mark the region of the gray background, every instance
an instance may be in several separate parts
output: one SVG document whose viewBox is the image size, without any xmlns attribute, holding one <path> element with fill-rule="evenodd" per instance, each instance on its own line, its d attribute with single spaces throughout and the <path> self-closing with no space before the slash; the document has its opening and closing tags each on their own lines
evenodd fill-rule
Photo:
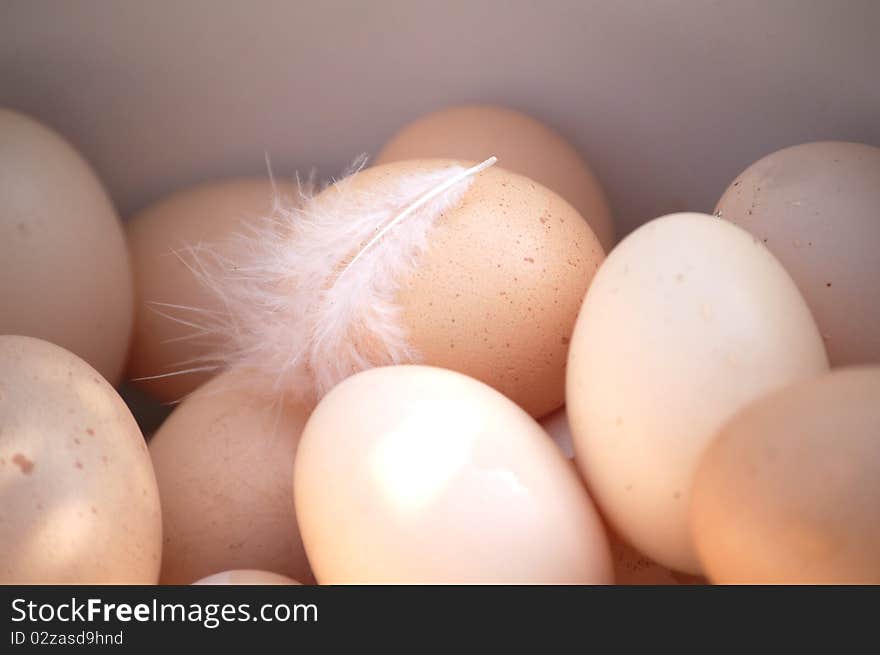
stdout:
<svg viewBox="0 0 880 655">
<path fill-rule="evenodd" d="M 107 184 L 124 216 L 180 186 L 221 176 L 265 173 L 264 152 L 268 152 L 278 176 L 316 167 L 322 176 L 335 175 L 359 152 L 373 153 L 402 123 L 426 111 L 457 102 L 500 102 L 529 112 L 559 129 L 583 152 L 606 187 L 621 233 L 659 214 L 684 209 L 710 211 L 726 185 L 749 163 L 777 148 L 811 139 L 850 139 L 880 145 L 880 2 L 815 0 L 515 1 L 228 1 L 0 0 L 0 104 L 29 112 L 60 130 L 86 154 Z"/>
</svg>

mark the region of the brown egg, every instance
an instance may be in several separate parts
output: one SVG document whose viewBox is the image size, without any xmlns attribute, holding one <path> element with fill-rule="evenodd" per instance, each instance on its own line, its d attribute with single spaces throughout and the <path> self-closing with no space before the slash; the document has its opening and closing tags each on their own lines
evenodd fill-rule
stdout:
<svg viewBox="0 0 880 655">
<path fill-rule="evenodd" d="M 459 373 L 425 366 L 391 366 L 371 369 L 348 378 L 327 394 L 307 422 L 295 467 L 294 490 L 304 542 L 318 580 L 323 584 L 378 583 L 611 583 L 611 567 L 606 537 L 594 505 L 571 467 L 533 418 L 496 391 Z"/>
<path fill-rule="evenodd" d="M 256 570 L 230 570 L 207 576 L 193 583 L 195 585 L 299 585 L 300 583 L 286 576 L 266 571 Z"/>
<path fill-rule="evenodd" d="M 716 213 L 748 230 L 765 244 L 787 269 L 805 298 L 822 332 L 832 366 L 866 363 L 880 363 L 880 303 L 875 301 L 880 273 L 880 149 L 863 144 L 840 142 L 816 142 L 790 147 L 771 154 L 747 168 L 727 189 L 716 206 Z"/>
<path fill-rule="evenodd" d="M 428 247 L 407 279 L 401 280 L 397 298 L 408 339 L 425 364 L 463 372 L 501 391 L 537 418 L 563 405 L 565 369 L 568 344 L 582 299 L 604 254 L 594 235 L 569 204 L 552 192 L 522 176 L 494 167 L 479 173 L 458 208 L 441 216 L 428 234 Z M 439 165 L 436 160 L 404 162 L 366 169 L 355 178 L 354 186 L 381 188 L 406 171 Z"/>
<path fill-rule="evenodd" d="M 119 381 L 130 339 L 132 323 L 132 286 L 129 260 L 121 224 L 111 201 L 87 162 L 61 136 L 26 116 L 0 108 L 0 308 L 0 333 L 34 336 L 57 344 L 82 357 L 112 383 Z"/>
<path fill-rule="evenodd" d="M 691 528 L 696 548 L 707 575 L 715 583 L 852 584 L 880 584 L 880 367 L 840 369 L 787 388 L 754 402 L 726 424 L 705 454 L 695 479 L 691 515 Z"/>
<path fill-rule="evenodd" d="M 251 394 L 247 389 L 249 377 L 245 371 L 224 372 L 189 396 L 171 415 L 152 438 L 150 448 L 163 505 L 163 520 L 165 537 L 161 576 L 162 584 L 188 584 L 215 572 L 233 569 L 257 569 L 273 571 L 307 582 L 313 580 L 298 531 L 290 480 L 300 434 L 308 413 L 292 404 Z"/>
<path fill-rule="evenodd" d="M 134 334 L 127 372 L 128 377 L 137 378 L 162 375 L 206 365 L 199 358 L 208 357 L 223 344 L 211 330 L 214 320 L 212 313 L 225 311 L 222 297 L 214 293 L 195 272 L 201 264 L 210 268 L 214 255 L 235 261 L 237 254 L 233 234 L 255 219 L 267 216 L 272 212 L 276 188 L 283 197 L 291 197 L 295 190 L 291 184 L 272 184 L 270 180 L 238 179 L 210 184 L 179 192 L 143 210 L 127 224 L 127 234 L 134 270 L 136 304 Z M 212 377 L 215 370 L 194 372 L 138 381 L 138 385 L 160 400 L 177 401 Z"/>
<path fill-rule="evenodd" d="M 47 342 L 28 337 L 0 336 L 0 584 L 155 584 L 158 578 L 162 541 L 159 496 L 146 445 L 132 415 L 114 389 L 92 367 L 68 351 Z"/>
<path fill-rule="evenodd" d="M 606 251 L 614 245 L 614 226 L 604 193 L 593 173 L 574 148 L 554 130 L 531 117 L 513 110 L 496 106 L 457 106 L 423 116 L 400 130 L 382 149 L 374 161 L 376 165 L 402 160 L 432 158 L 463 159 L 481 161 L 492 155 L 497 156 L 502 167 L 535 180 L 565 198 L 586 219 Z"/>
</svg>

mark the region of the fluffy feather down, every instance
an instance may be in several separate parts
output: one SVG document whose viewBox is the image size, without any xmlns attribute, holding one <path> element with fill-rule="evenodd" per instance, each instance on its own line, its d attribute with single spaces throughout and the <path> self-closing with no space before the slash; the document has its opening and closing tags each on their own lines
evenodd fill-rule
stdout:
<svg viewBox="0 0 880 655">
<path fill-rule="evenodd" d="M 369 191 L 353 189 L 351 183 L 364 163 L 361 159 L 348 176 L 317 195 L 304 188 L 298 203 L 285 203 L 279 196 L 271 215 L 253 223 L 246 232 L 236 235 L 236 261 L 223 259 L 213 251 L 189 250 L 193 271 L 225 305 L 225 312 L 200 316 L 199 332 L 217 334 L 227 346 L 206 366 L 244 366 L 258 374 L 252 380 L 270 394 L 290 395 L 304 402 L 315 402 L 337 383 L 355 373 L 376 366 L 419 362 L 419 353 L 409 344 L 395 299 L 399 281 L 416 266 L 419 255 L 426 249 L 429 230 L 442 213 L 460 202 L 472 181 L 464 167 L 453 165 L 402 176 Z M 414 203 L 444 184 L 450 187 L 419 207 L 372 244 L 370 239 Z"/>
</svg>

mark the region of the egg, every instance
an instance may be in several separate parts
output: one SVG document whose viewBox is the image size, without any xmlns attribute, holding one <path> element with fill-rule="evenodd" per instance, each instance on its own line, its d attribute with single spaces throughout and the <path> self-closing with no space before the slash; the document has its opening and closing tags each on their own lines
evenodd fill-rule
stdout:
<svg viewBox="0 0 880 655">
<path fill-rule="evenodd" d="M 130 339 L 133 307 L 130 265 L 122 228 L 112 202 L 88 163 L 62 137 L 29 117 L 0 108 L 0 308 L 0 333 L 33 336 L 55 343 L 83 358 L 113 384 L 120 379 Z"/>
<path fill-rule="evenodd" d="M 163 505 L 164 547 L 161 575 L 162 584 L 189 584 L 212 573 L 232 569 L 256 569 L 272 571 L 306 582 L 313 580 L 298 531 L 290 481 L 300 435 L 308 413 L 300 407 L 279 399 L 253 394 L 248 390 L 248 371 L 234 370 L 221 374 L 186 398 L 156 432 L 149 444 Z"/>
<path fill-rule="evenodd" d="M 526 114 L 503 107 L 487 105 L 467 105 L 448 108 L 421 117 L 404 127 L 387 142 L 377 156 L 374 163 L 378 165 L 402 160 L 432 158 L 466 159 L 480 161 L 492 155 L 497 156 L 502 167 L 530 178 L 552 190 L 570 202 L 591 227 L 605 250 L 610 249 L 615 241 L 612 217 L 603 191 L 595 175 L 572 145 L 553 129 Z"/>
<path fill-rule="evenodd" d="M 400 281 L 396 299 L 406 336 L 423 364 L 455 370 L 483 381 L 503 393 L 536 417 L 544 416 L 564 403 L 565 365 L 569 340 L 581 301 L 604 254 L 594 235 L 571 206 L 554 193 L 524 177 L 492 167 L 477 176 L 458 207 L 441 216 L 428 235 L 428 246 L 411 273 Z M 407 171 L 438 165 L 434 161 L 404 162 L 366 169 L 352 182 L 361 188 L 382 189 Z"/>
<path fill-rule="evenodd" d="M 683 581 L 681 575 L 657 564 L 634 549 L 609 531 L 609 538 L 615 585 L 674 585 L 691 583 Z M 547 432 L 566 459 L 573 460 L 574 454 L 574 446 L 566 412 L 564 407 L 540 420 L 541 427 Z"/>
<path fill-rule="evenodd" d="M 827 359 L 816 324 L 791 278 L 760 241 L 730 223 L 706 215 L 688 213 L 668 215 L 645 224 L 619 243 L 598 271 L 585 298 L 572 339 L 568 362 L 566 407 L 574 441 L 577 462 L 598 505 L 618 533 L 642 553 L 664 566 L 691 573 L 701 570 L 689 537 L 687 514 L 692 476 L 702 451 L 726 419 L 750 401 L 790 382 L 826 371 Z"/>
<path fill-rule="evenodd" d="M 615 584 L 622 585 L 674 585 L 683 584 L 679 574 L 657 564 L 646 557 L 627 544 L 614 534 L 608 532 Z M 564 407 L 540 420 L 541 427 L 545 430 L 562 453 L 573 465 L 574 446 L 566 412 Z"/>
<path fill-rule="evenodd" d="M 762 398 L 742 409 L 723 427 L 703 457 L 695 478 L 691 515 L 691 527 L 699 558 L 713 583 L 780 584 L 880 584 L 880 376 L 880 367 L 851 367 L 795 384 Z"/>
<path fill-rule="evenodd" d="M 822 333 L 832 366 L 880 362 L 880 303 L 867 300 L 877 296 L 880 265 L 877 249 L 880 244 L 880 149 L 863 144 L 842 142 L 814 142 L 791 147 L 772 153 L 747 168 L 724 193 L 716 207 L 717 214 L 747 230 L 763 242 L 788 270 L 809 305 Z"/>
<path fill-rule="evenodd" d="M 425 366 L 378 367 L 347 378 L 324 397 L 306 424 L 295 466 L 294 493 L 304 543 L 318 581 L 322 584 L 380 583 L 610 583 L 612 578 L 608 546 L 599 517 L 575 473 L 537 423 L 519 407 L 485 384 L 456 372 Z"/>
<path fill-rule="evenodd" d="M 235 261 L 239 253 L 234 235 L 246 229 L 252 220 L 271 215 L 276 199 L 292 198 L 296 190 L 292 185 L 260 179 L 236 179 L 207 184 L 178 192 L 148 207 L 134 216 L 126 225 L 127 239 L 132 255 L 136 298 L 133 342 L 127 368 L 128 377 L 138 379 L 137 384 L 156 398 L 165 401 L 178 401 L 212 377 L 216 370 L 198 370 L 180 374 L 174 373 L 208 365 L 202 358 L 210 358 L 222 344 L 222 337 L 212 331 L 217 313 L 225 311 L 222 295 L 215 293 L 202 274 L 218 257 Z"/>
<path fill-rule="evenodd" d="M 286 576 L 266 571 L 256 570 L 231 570 L 210 575 L 199 580 L 193 583 L 195 585 L 299 585 L 300 583 Z"/>
<path fill-rule="evenodd" d="M 0 335 L 0 584 L 155 584 L 158 578 L 162 543 L 160 505 L 156 482 L 144 439 L 127 407 L 109 383 L 86 362 L 59 346 L 32 337 Z"/>
</svg>

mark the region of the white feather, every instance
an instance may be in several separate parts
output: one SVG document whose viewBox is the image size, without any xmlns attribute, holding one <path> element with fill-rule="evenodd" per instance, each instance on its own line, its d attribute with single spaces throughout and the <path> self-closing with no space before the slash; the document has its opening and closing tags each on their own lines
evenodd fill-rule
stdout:
<svg viewBox="0 0 880 655">
<path fill-rule="evenodd" d="M 401 281 L 415 267 L 428 242 L 428 234 L 438 217 L 459 203 L 471 183 L 472 175 L 495 163 L 493 158 L 471 169 L 453 164 L 405 175 L 368 190 L 353 189 L 351 182 L 365 163 L 361 158 L 347 177 L 316 195 L 309 188 L 302 190 L 299 202 L 291 204 L 277 198 L 273 212 L 235 237 L 235 262 L 214 252 L 190 248 L 191 270 L 225 305 L 225 313 L 200 313 L 197 318 L 188 318 L 199 332 L 219 334 L 227 345 L 204 365 L 247 367 L 255 373 L 250 380 L 270 394 L 286 394 L 313 403 L 344 378 L 371 367 L 419 362 L 419 353 L 410 345 L 395 298 Z"/>
</svg>

